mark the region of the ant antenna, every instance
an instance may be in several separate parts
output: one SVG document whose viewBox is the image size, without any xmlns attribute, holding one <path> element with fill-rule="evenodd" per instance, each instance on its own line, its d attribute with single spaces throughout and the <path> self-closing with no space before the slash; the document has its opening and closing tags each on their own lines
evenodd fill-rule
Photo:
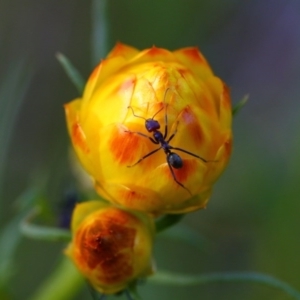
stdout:
<svg viewBox="0 0 300 300">
<path fill-rule="evenodd" d="M 134 116 L 142 119 L 146 121 L 147 121 L 147 119 L 141 116 L 139 116 L 135 114 L 133 109 L 132 106 L 130 106 L 126 107 L 131 109 Z M 152 116 L 151 120 L 153 120 L 156 115 L 161 111 L 162 111 L 164 107 L 162 107 Z"/>
<path fill-rule="evenodd" d="M 127 108 L 130 108 L 132 110 L 132 114 L 136 117 L 140 118 L 146 121 L 147 121 L 147 119 L 141 116 L 135 114 L 134 110 L 133 110 L 132 106 L 129 105 Z M 162 111 L 164 108 L 164 106 L 162 107 L 153 115 L 151 119 L 153 120 L 158 113 Z M 163 103 L 165 104 L 165 101 L 167 93 L 167 92 L 172 88 L 168 87 L 165 92 L 164 95 L 164 99 Z M 167 113 L 166 111 L 166 115 L 165 118 L 167 122 Z M 168 105 L 169 104 L 166 104 L 166 109 Z"/>
<path fill-rule="evenodd" d="M 160 109 L 155 113 L 151 119 L 153 120 L 156 115 L 161 111 L 162 111 L 164 107 L 160 107 L 162 108 Z"/>
<path fill-rule="evenodd" d="M 132 114 L 136 117 L 140 118 L 146 121 L 147 119 L 141 116 L 139 116 L 135 114 L 133 109 L 132 106 L 128 106 L 127 108 L 130 108 L 132 110 Z"/>
<path fill-rule="evenodd" d="M 165 92 L 164 95 L 164 103 L 165 101 L 167 92 L 172 88 L 168 87 Z"/>
</svg>

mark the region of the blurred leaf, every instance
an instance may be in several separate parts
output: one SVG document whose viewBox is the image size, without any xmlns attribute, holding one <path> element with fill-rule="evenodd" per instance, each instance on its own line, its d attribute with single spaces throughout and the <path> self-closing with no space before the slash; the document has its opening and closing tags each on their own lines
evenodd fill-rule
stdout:
<svg viewBox="0 0 300 300">
<path fill-rule="evenodd" d="M 161 47 L 170 47 L 175 48 L 185 46 L 203 44 L 218 26 L 222 27 L 224 18 L 234 9 L 235 0 L 219 1 L 221 0 L 201 1 L 168 0 L 160 1 L 146 1 L 132 0 L 130 1 L 118 1 L 118 4 L 112 1 L 108 1 L 108 7 L 112 21 L 110 32 L 111 40 L 113 41 L 121 39 L 134 46 L 140 48 L 148 47 L 154 45 Z"/>
<path fill-rule="evenodd" d="M 271 276 L 260 273 L 248 272 L 238 272 L 216 273 L 208 274 L 190 275 L 164 271 L 161 271 L 156 273 L 156 274 L 149 278 L 149 281 L 158 284 L 178 286 L 187 286 L 200 285 L 214 283 L 238 283 L 242 282 L 247 283 L 253 283 L 265 285 L 275 288 L 294 298 L 295 299 L 300 300 L 300 292 L 296 290 L 289 285 L 282 281 Z"/>
<path fill-rule="evenodd" d="M 93 300 L 105 300 L 106 296 L 105 294 L 101 294 L 97 291 L 88 283 L 87 284 L 87 285 Z"/>
<path fill-rule="evenodd" d="M 14 273 L 16 268 L 15 267 L 14 257 L 16 249 L 19 244 L 21 237 L 19 229 L 19 223 L 21 219 L 21 216 L 17 216 L 11 221 L 5 227 L 0 234 L 0 289 L 6 285 Z"/>
<path fill-rule="evenodd" d="M 127 297 L 127 299 L 134 300 L 142 300 L 142 299 L 138 293 L 137 290 L 136 282 L 133 282 L 135 283 L 129 285 L 128 288 L 124 291 Z"/>
<path fill-rule="evenodd" d="M 92 36 L 91 40 L 92 46 L 91 44 L 92 54 L 92 64 L 93 66 L 98 63 L 100 59 L 106 56 L 108 52 L 108 47 L 109 25 L 110 27 L 109 20 L 110 20 L 107 15 L 107 0 L 93 0 L 91 6 Z"/>
<path fill-rule="evenodd" d="M 244 107 L 247 102 L 249 98 L 249 95 L 245 95 L 233 108 L 232 111 L 232 115 L 234 116 Z"/>
<path fill-rule="evenodd" d="M 7 154 L 11 140 L 12 139 L 14 126 L 22 104 L 25 98 L 25 94 L 33 75 L 33 69 L 35 68 L 24 60 L 13 61 L 10 68 L 4 77 L 0 82 L 0 139 L 1 143 L 0 152 L 0 201 L 1 203 L 4 178 L 5 174 L 5 169 L 7 162 Z M 3 212 L 3 211 L 0 204 L 0 211 Z"/>
<path fill-rule="evenodd" d="M 203 251 L 207 249 L 208 241 L 196 231 L 189 227 L 182 224 L 178 225 L 180 226 L 176 226 L 169 229 L 159 234 L 159 237 L 162 237 L 178 241 L 181 241 L 196 248 L 201 251 Z"/>
<path fill-rule="evenodd" d="M 74 66 L 66 56 L 61 53 L 57 53 L 56 56 L 58 60 L 62 66 L 66 73 L 69 78 L 76 88 L 80 95 L 82 94 L 84 89 L 85 81 L 80 73 Z"/>
<path fill-rule="evenodd" d="M 278 199 L 274 198 L 273 194 L 268 195 L 273 201 L 271 210 L 265 217 L 265 227 L 260 229 L 260 234 L 257 238 L 256 254 L 256 260 L 259 266 L 278 276 L 282 276 L 286 280 L 293 283 L 300 290 L 299 272 L 300 264 L 299 256 L 300 248 L 300 241 L 299 237 L 300 231 L 300 217 L 299 219 L 300 207 L 299 203 L 300 187 L 299 182 L 300 158 L 299 154 L 300 152 L 300 121 L 298 117 L 298 122 L 293 122 L 293 127 L 289 133 L 292 142 L 291 145 L 284 145 L 286 149 L 290 149 L 286 156 L 284 162 L 286 167 L 278 170 L 285 174 L 279 185 L 280 189 L 277 193 Z M 270 170 L 274 170 L 274 165 L 272 165 Z M 299 109 L 295 111 L 299 116 Z M 280 296 L 274 299 L 280 299 Z M 269 190 L 269 193 L 274 192 Z"/>
<path fill-rule="evenodd" d="M 85 281 L 82 276 L 68 258 L 64 257 L 57 267 L 50 275 L 47 279 L 32 297 L 27 299 L 34 300 L 69 300 L 74 298 L 74 297 L 82 287 Z"/>
<path fill-rule="evenodd" d="M 36 207 L 36 208 L 31 210 L 22 221 L 21 224 L 21 232 L 26 236 L 34 239 L 50 241 L 68 241 L 71 239 L 71 235 L 70 231 L 63 229 L 52 227 L 34 224 L 33 221 L 35 217 L 39 214 L 40 210 Z"/>
<path fill-rule="evenodd" d="M 20 223 L 25 215 L 24 210 L 28 208 L 33 202 L 37 196 L 37 189 L 33 188 L 30 188 L 20 195 L 16 201 L 18 203 L 27 203 L 22 207 L 22 211 L 11 220 L 3 229 L 0 234 L 0 287 L 6 285 L 9 280 L 14 273 L 15 268 L 16 270 L 15 261 L 15 253 L 20 242 L 22 238 L 20 230 Z"/>
<path fill-rule="evenodd" d="M 18 210 L 19 211 L 23 212 L 26 210 L 27 210 L 32 207 L 36 203 L 40 193 L 40 188 L 36 185 L 33 184 L 25 190 L 14 202 Z"/>
</svg>

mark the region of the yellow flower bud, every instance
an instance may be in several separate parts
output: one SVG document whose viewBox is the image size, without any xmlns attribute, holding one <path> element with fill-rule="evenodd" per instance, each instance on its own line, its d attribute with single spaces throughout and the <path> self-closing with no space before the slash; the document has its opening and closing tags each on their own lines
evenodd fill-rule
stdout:
<svg viewBox="0 0 300 300">
<path fill-rule="evenodd" d="M 86 85 L 83 96 L 65 105 L 68 127 L 74 148 L 82 164 L 94 180 L 97 192 L 103 197 L 113 203 L 128 208 L 157 214 L 170 213 L 183 213 L 205 207 L 212 190 L 212 186 L 224 169 L 230 157 L 232 145 L 231 116 L 231 106 L 228 88 L 219 78 L 215 76 L 207 62 L 197 48 L 184 48 L 173 52 L 155 47 L 141 51 L 122 44 L 117 44 L 108 57 L 99 64 L 93 72 Z M 160 127 L 151 128 L 145 127 L 149 121 L 157 121 Z M 155 135 L 160 133 L 159 140 Z"/>
<path fill-rule="evenodd" d="M 108 294 L 116 293 L 126 288 L 128 284 L 141 277 L 144 277 L 152 273 L 152 263 L 151 259 L 154 230 L 154 225 L 152 219 L 145 214 L 129 212 L 103 203 L 99 201 L 89 201 L 76 205 L 73 215 L 71 227 L 73 235 L 72 241 L 65 251 L 80 271 L 89 281 L 94 288 L 101 293 Z"/>
</svg>

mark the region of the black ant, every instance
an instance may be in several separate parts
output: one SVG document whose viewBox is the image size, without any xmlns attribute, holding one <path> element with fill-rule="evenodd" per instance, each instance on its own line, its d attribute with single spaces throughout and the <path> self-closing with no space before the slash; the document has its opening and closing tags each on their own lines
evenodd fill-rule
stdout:
<svg viewBox="0 0 300 300">
<path fill-rule="evenodd" d="M 132 167 L 136 165 L 146 158 L 157 152 L 161 149 L 163 149 L 166 155 L 166 160 L 173 178 L 175 182 L 183 188 L 192 196 L 192 194 L 189 189 L 186 188 L 182 183 L 178 181 L 175 175 L 173 168 L 178 169 L 183 168 L 183 161 L 181 157 L 176 153 L 171 150 L 175 150 L 180 151 L 200 159 L 201 160 L 206 163 L 209 161 L 195 154 L 181 148 L 174 147 L 169 144 L 176 134 L 177 130 L 178 122 L 177 120 L 176 128 L 173 134 L 167 139 L 168 132 L 168 128 L 167 109 L 168 103 L 165 106 L 165 126 L 164 135 L 160 130 L 159 132 L 160 127 L 160 123 L 156 120 L 154 118 L 164 107 L 160 109 L 154 114 L 152 118 L 147 119 L 143 117 L 136 115 L 132 107 L 128 106 L 131 109 L 134 116 L 145 120 L 145 126 L 148 132 L 153 134 L 153 137 L 150 137 L 140 132 L 132 132 L 142 136 L 150 139 L 152 143 L 156 144 L 160 144 L 160 147 L 150 152 L 141 158 L 135 163 L 127 167 Z M 165 95 L 169 89 L 167 89 L 165 93 Z"/>
</svg>

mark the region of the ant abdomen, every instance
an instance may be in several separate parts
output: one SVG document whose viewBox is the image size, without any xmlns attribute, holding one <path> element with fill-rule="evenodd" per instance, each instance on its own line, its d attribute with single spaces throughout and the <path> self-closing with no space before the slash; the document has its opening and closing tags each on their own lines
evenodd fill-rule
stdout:
<svg viewBox="0 0 300 300">
<path fill-rule="evenodd" d="M 167 160 L 173 168 L 178 169 L 182 168 L 183 166 L 183 161 L 181 157 L 177 154 L 173 152 L 172 152 L 168 154 L 167 159 Z"/>
</svg>

